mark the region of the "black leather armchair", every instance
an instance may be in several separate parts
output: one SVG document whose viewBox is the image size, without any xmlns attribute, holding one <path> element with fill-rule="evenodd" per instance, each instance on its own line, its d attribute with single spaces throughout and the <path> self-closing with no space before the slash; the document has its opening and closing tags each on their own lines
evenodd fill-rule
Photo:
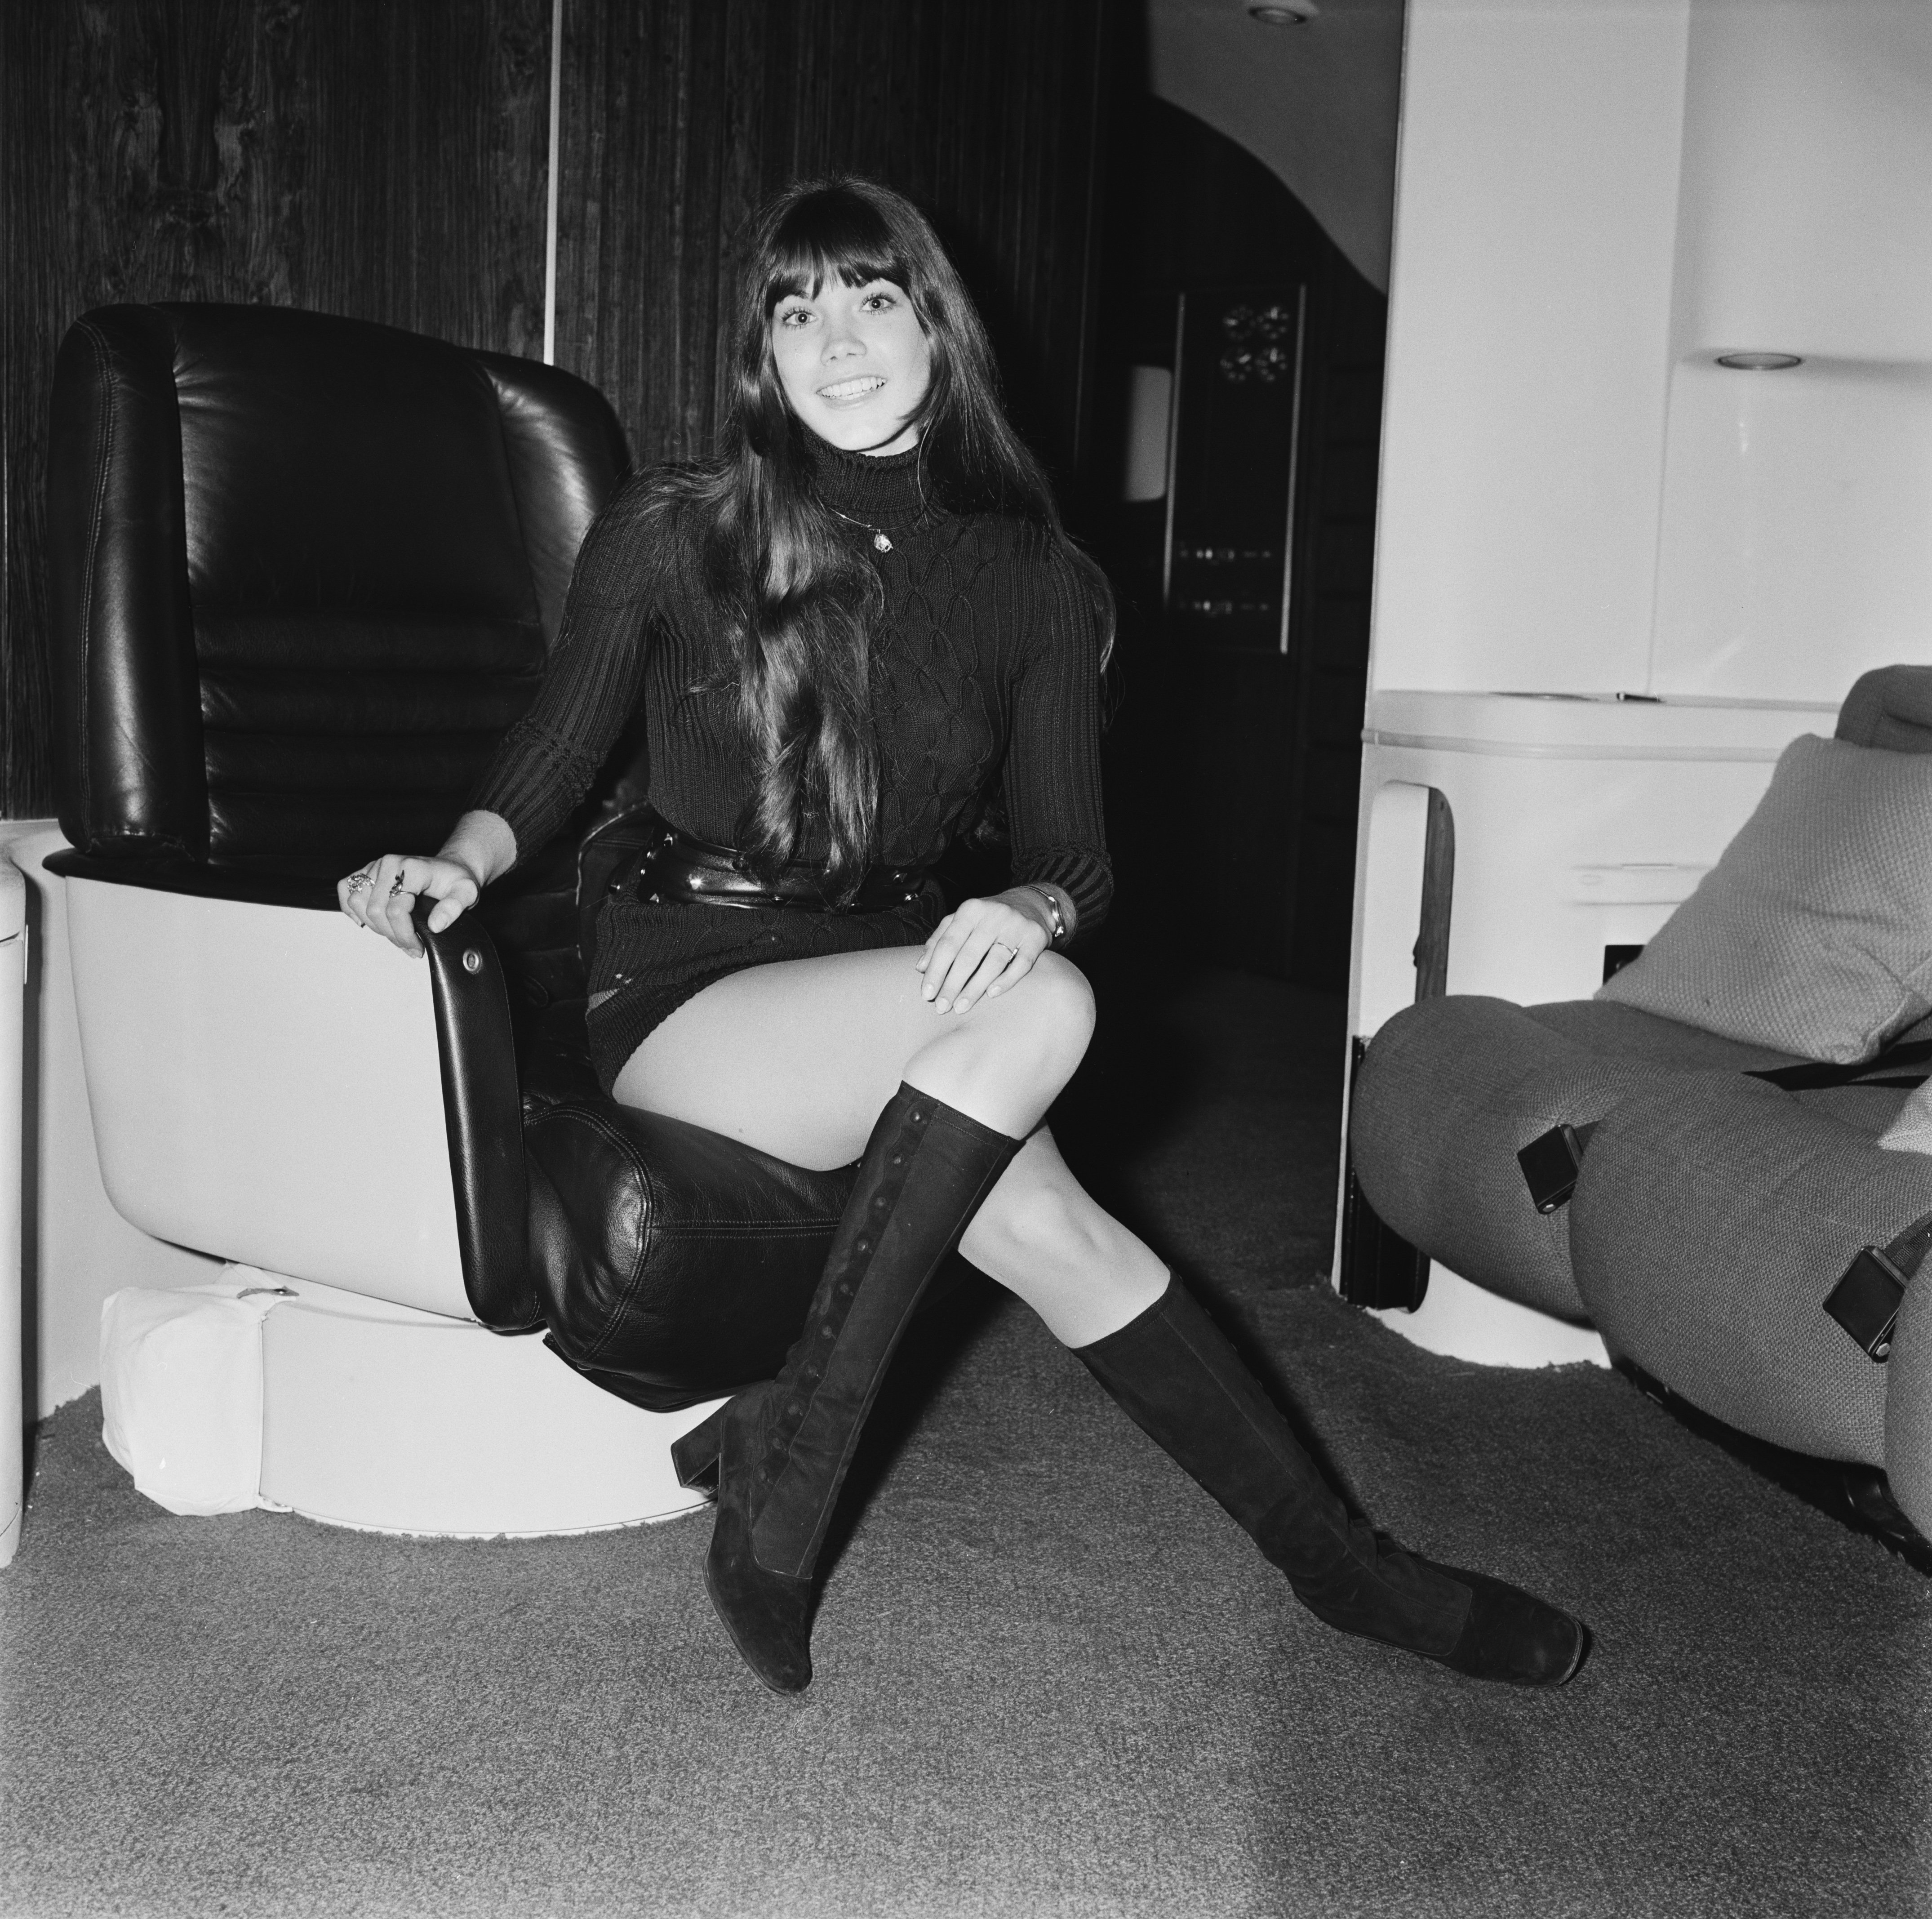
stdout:
<svg viewBox="0 0 1932 1919">
<path fill-rule="evenodd" d="M 334 878 L 380 851 L 438 845 L 499 737 L 531 700 L 557 634 L 574 554 L 626 464 L 619 427 L 593 389 L 555 369 L 363 323 L 284 309 L 177 305 L 101 308 L 70 330 L 56 373 L 50 491 L 60 814 L 84 1051 L 103 1174 L 117 1208 L 143 1230 L 228 1259 L 509 1334 L 538 1330 L 572 1366 L 635 1404 L 664 1411 L 704 1402 L 773 1370 L 802 1318 L 848 1180 L 782 1164 L 713 1134 L 620 1109 L 598 1092 L 584 1053 L 575 892 L 578 839 L 622 789 L 617 766 L 576 822 L 429 947 L 427 970 L 359 935 L 336 911 Z"/>
</svg>

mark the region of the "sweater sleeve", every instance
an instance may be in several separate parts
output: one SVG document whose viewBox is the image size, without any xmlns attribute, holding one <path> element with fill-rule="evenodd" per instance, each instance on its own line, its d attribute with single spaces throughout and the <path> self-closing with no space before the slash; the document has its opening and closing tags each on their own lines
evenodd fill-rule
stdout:
<svg viewBox="0 0 1932 1919">
<path fill-rule="evenodd" d="M 535 701 L 526 713 L 509 728 L 467 802 L 470 809 L 495 812 L 508 823 L 514 836 L 519 863 L 548 842 L 582 799 L 641 695 L 652 620 L 671 565 L 672 509 L 635 478 L 618 494 L 592 527 L 580 550 L 566 602 L 559 641 Z"/>
<path fill-rule="evenodd" d="M 1073 899 L 1082 937 L 1096 929 L 1105 918 L 1114 886 L 1106 847 L 1100 763 L 1102 614 L 1090 587 L 1060 552 L 1043 545 L 1023 571 L 1026 605 L 1003 784 L 1010 836 L 1012 874 L 1016 882 L 1048 881 L 1063 888 Z"/>
</svg>

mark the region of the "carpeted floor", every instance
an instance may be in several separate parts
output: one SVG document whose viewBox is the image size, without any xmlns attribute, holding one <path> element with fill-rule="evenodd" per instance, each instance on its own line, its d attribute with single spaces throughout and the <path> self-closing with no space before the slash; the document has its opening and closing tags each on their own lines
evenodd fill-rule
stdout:
<svg viewBox="0 0 1932 1919">
<path fill-rule="evenodd" d="M 1060 1129 L 1068 1148 L 1256 1345 L 1382 1523 L 1441 1555 L 1517 1577 L 1582 1612 L 1597 1635 L 1592 1662 L 1564 1693 L 1523 1696 L 1330 1633 L 1306 1615 L 1228 1521 L 1138 1434 L 1024 1311 L 968 1288 L 920 1329 L 872 1436 L 817 1629 L 818 1683 L 796 1702 L 766 1695 L 740 1667 L 701 1596 L 704 1521 L 520 1545 L 386 1539 L 267 1515 L 180 1520 L 141 1500 L 100 1447 L 92 1395 L 44 1429 L 23 1551 L 0 1583 L 0 1913 L 14 1915 L 1216 1915 L 1904 1914 L 1931 1911 L 1932 1583 L 1761 1482 L 1603 1371 L 1496 1372 L 1426 1356 L 1311 1284 L 1327 1261 L 1340 1023 L 1334 1002 L 1225 976 L 1166 995 L 1099 1059 Z"/>
</svg>

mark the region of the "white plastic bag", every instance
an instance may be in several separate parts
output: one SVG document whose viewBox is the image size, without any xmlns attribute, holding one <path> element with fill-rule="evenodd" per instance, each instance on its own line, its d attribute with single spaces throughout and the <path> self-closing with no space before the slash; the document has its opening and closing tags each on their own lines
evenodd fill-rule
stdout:
<svg viewBox="0 0 1932 1919">
<path fill-rule="evenodd" d="M 127 1287 L 103 1302 L 100 1353 L 104 1443 L 145 1495 L 177 1515 L 207 1515 L 245 1510 L 259 1505 L 262 1423 L 262 1320 L 290 1291 L 273 1275 L 232 1265 L 222 1281 L 178 1291 Z"/>
</svg>

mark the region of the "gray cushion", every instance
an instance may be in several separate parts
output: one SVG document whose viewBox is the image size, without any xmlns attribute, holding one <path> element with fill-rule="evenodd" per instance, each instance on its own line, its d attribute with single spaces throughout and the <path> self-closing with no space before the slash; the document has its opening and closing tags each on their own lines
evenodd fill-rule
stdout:
<svg viewBox="0 0 1932 1919">
<path fill-rule="evenodd" d="M 1869 670 L 1855 682 L 1840 707 L 1834 737 L 1854 743 L 1899 752 L 1932 752 L 1932 666 L 1899 665 Z"/>
<path fill-rule="evenodd" d="M 1634 961 L 1605 985 L 1598 996 L 1739 1041 L 1840 1063 L 1867 1059 L 1892 1035 L 1932 1009 L 1932 755 L 1892 752 L 1805 735 L 1787 746 L 1761 803 L 1696 889 Z"/>
<path fill-rule="evenodd" d="M 1742 1072 L 1796 1064 L 1802 1056 L 1771 1047 L 1742 1043 L 1626 1005 L 1598 999 L 1540 1004 L 1524 1009 L 1532 1020 L 1595 1053 L 1683 1071 L 1710 1070 Z"/>
<path fill-rule="evenodd" d="M 1887 1150 L 1910 1152 L 1932 1155 L 1932 1080 L 1910 1094 L 1880 1142 Z"/>
<path fill-rule="evenodd" d="M 1702 1054 L 1726 1044 L 1626 1009 L 1590 1005 L 1526 1009 L 1498 999 L 1458 995 L 1423 1002 L 1393 1017 L 1375 1037 L 1358 1074 L 1351 1101 L 1350 1149 L 1354 1170 L 1370 1205 L 1384 1222 L 1419 1249 L 1476 1284 L 1522 1303 L 1576 1321 L 1587 1311 L 1570 1277 L 1567 1211 L 1538 1214 L 1515 1157 L 1520 1149 L 1559 1122 L 1579 1125 L 1599 1119 L 1630 1091 L 1668 1077 L 1673 1038 Z M 1600 1052 L 1590 1041 L 1599 1037 L 1612 1044 Z M 1752 1064 L 1760 1055 L 1730 1049 Z"/>
<path fill-rule="evenodd" d="M 1886 1467 L 1894 1499 L 1922 1533 L 1932 1539 L 1932 1286 L 1926 1277 L 1916 1281 L 1907 1292 L 1894 1337 L 1892 1356 L 1886 1367 Z"/>
<path fill-rule="evenodd" d="M 1751 1080 L 1707 1074 L 1681 1077 L 1631 1094 L 1596 1131 L 1568 1212 L 1575 1283 L 1607 1344 L 1717 1418 L 1770 1441 L 1819 1456 L 1885 1464 L 1887 1368 L 1874 1363 L 1822 1310 L 1822 1301 L 1862 1246 L 1885 1242 L 1932 1207 L 1932 1160 L 1877 1151 L 1869 1131 Z"/>
</svg>

